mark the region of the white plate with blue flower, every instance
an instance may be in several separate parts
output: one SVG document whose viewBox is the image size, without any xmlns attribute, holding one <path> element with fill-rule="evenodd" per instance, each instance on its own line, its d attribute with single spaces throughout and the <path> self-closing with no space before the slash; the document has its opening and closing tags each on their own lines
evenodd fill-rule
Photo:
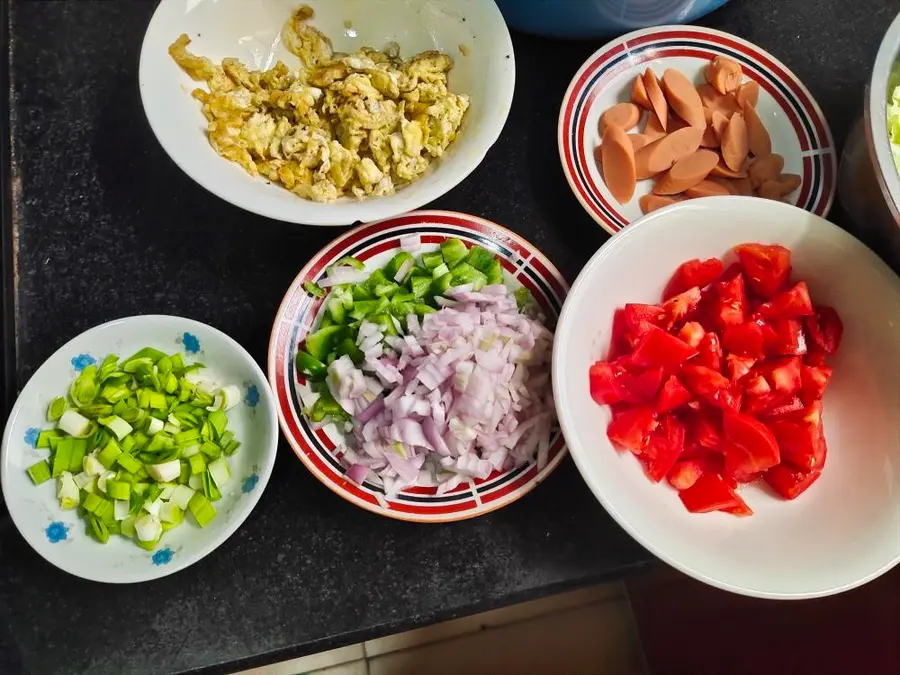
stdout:
<svg viewBox="0 0 900 675">
<path fill-rule="evenodd" d="M 37 371 L 23 389 L 11 413 L 4 432 L 0 454 L 0 483 L 10 515 L 26 541 L 46 560 L 66 572 L 89 580 L 111 583 L 129 583 L 153 580 L 185 568 L 213 551 L 237 530 L 253 509 L 269 479 L 274 464 L 278 438 L 275 407 L 263 373 L 251 356 L 234 340 L 214 328 L 192 320 L 172 316 L 150 315 L 120 319 L 89 329 L 60 348 Z M 127 517 L 117 518 L 105 545 L 90 531 L 89 513 L 84 512 L 88 491 L 79 490 L 76 508 L 63 509 L 58 491 L 63 481 L 57 476 L 35 485 L 27 470 L 48 457 L 50 450 L 43 447 L 58 423 L 48 421 L 48 407 L 56 397 L 66 397 L 71 383 L 92 366 L 91 373 L 100 368 L 109 353 L 124 359 L 147 347 L 161 351 L 188 369 L 180 379 L 189 380 L 215 400 L 210 410 L 227 410 L 227 429 L 240 444 L 227 458 L 229 474 L 210 486 L 192 482 L 195 493 L 207 497 L 216 514 L 201 528 L 192 508 L 181 508 L 182 523 L 164 532 L 151 550 L 138 546 L 139 535 L 125 536 L 115 533 Z M 130 514 L 147 524 L 159 518 L 149 506 Z M 169 436 L 190 430 L 175 417 L 166 421 Z M 142 429 L 149 433 L 150 419 L 135 421 L 133 433 Z M 98 486 L 98 475 L 88 489 L 100 496 L 109 497 Z M 170 503 L 161 496 L 154 498 L 157 506 L 167 507 Z M 197 462 L 210 464 L 216 459 L 204 454 Z M 95 426 L 108 429 L 113 438 L 116 424 Z M 186 375 L 195 362 L 206 366 Z M 125 435 L 117 440 L 124 447 L 128 442 Z M 119 484 L 123 474 L 108 479 Z M 168 513 L 175 514 L 180 509 L 169 506 Z M 119 462 L 111 468 L 124 472 Z"/>
</svg>

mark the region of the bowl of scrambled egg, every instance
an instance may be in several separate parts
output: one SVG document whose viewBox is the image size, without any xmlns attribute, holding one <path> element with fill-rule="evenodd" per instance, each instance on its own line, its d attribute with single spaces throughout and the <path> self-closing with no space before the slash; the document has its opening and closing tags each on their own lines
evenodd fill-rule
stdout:
<svg viewBox="0 0 900 675">
<path fill-rule="evenodd" d="M 140 92 L 149 124 L 166 152 L 197 183 L 236 206 L 267 217 L 309 225 L 342 225 L 388 218 L 420 207 L 450 190 L 472 172 L 498 138 L 511 107 L 515 78 L 514 54 L 508 30 L 493 0 L 161 0 L 145 34 L 140 61 Z"/>
</svg>

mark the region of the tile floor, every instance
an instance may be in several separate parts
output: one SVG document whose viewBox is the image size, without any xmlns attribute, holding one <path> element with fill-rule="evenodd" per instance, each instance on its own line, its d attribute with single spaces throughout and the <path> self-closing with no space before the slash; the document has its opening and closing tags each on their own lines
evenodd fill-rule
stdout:
<svg viewBox="0 0 900 675">
<path fill-rule="evenodd" d="M 439 624 L 277 664 L 241 672 L 235 675 L 438 675 L 464 673 L 468 675 L 496 674 L 523 675 L 557 673 L 568 675 L 645 675 L 647 671 L 628 601 L 622 585 L 615 583 L 557 595 Z"/>
</svg>

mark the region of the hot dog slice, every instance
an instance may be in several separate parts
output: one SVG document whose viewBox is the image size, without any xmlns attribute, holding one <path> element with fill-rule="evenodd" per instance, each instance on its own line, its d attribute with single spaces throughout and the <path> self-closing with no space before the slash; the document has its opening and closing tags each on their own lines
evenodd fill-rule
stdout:
<svg viewBox="0 0 900 675">
<path fill-rule="evenodd" d="M 601 150 L 604 181 L 613 196 L 622 204 L 627 203 L 633 196 L 636 184 L 635 167 L 635 156 L 632 143 L 621 127 L 609 125 L 603 135 Z"/>
<path fill-rule="evenodd" d="M 640 110 L 634 103 L 618 103 L 605 111 L 600 118 L 600 131 L 602 136 L 608 126 L 617 126 L 627 131 L 637 125 L 641 115 Z"/>
<path fill-rule="evenodd" d="M 639 203 L 642 213 L 646 214 L 669 205 L 682 201 L 679 197 L 657 195 L 651 193 L 640 196 Z"/>
<path fill-rule="evenodd" d="M 771 138 L 760 118 L 755 108 L 748 104 L 743 105 L 743 115 L 746 125 L 746 130 L 748 135 L 749 149 L 756 158 L 772 154 L 772 147 Z"/>
<path fill-rule="evenodd" d="M 752 80 L 749 80 L 741 85 L 735 93 L 735 97 L 738 104 L 742 107 L 746 104 L 755 107 L 759 97 L 760 88 L 758 83 Z"/>
<path fill-rule="evenodd" d="M 688 126 L 665 136 L 642 148 L 635 153 L 636 174 L 638 179 L 644 179 L 671 168 L 677 161 L 691 154 L 699 148 L 702 135 L 702 131 L 693 127 Z"/>
<path fill-rule="evenodd" d="M 631 98 L 632 102 L 640 107 L 648 110 L 652 110 L 652 105 L 649 98 L 642 76 L 639 75 L 633 80 Z"/>
<path fill-rule="evenodd" d="M 731 190 L 724 185 L 716 182 L 716 179 L 704 179 L 694 186 L 687 189 L 685 193 L 688 197 L 695 198 L 714 196 L 723 196 L 732 194 Z"/>
<path fill-rule="evenodd" d="M 736 172 L 741 170 L 748 154 L 749 146 L 748 131 L 743 116 L 735 113 L 728 122 L 722 137 L 721 145 L 722 157 L 727 167 Z"/>
<path fill-rule="evenodd" d="M 643 75 L 643 81 L 654 113 L 655 113 L 661 127 L 664 131 L 667 129 L 668 113 L 668 105 L 658 80 L 654 72 L 648 68 Z"/>
<path fill-rule="evenodd" d="M 780 175 L 784 167 L 784 158 L 780 155 L 776 153 L 756 158 L 748 170 L 748 176 L 754 189 L 758 189 L 762 184 L 768 181 L 777 179 Z"/>
<path fill-rule="evenodd" d="M 741 84 L 743 75 L 740 64 L 732 60 L 718 55 L 706 68 L 706 76 L 707 80 L 719 93 L 724 95 L 737 90 Z"/>
<path fill-rule="evenodd" d="M 707 150 L 699 150 L 675 162 L 671 169 L 659 178 L 653 188 L 655 194 L 667 195 L 678 194 L 696 186 L 707 177 L 718 161 L 717 153 Z"/>
<path fill-rule="evenodd" d="M 701 99 L 694 85 L 680 72 L 670 68 L 664 72 L 662 82 L 667 101 L 676 114 L 692 126 L 705 129 L 706 125 Z"/>
</svg>

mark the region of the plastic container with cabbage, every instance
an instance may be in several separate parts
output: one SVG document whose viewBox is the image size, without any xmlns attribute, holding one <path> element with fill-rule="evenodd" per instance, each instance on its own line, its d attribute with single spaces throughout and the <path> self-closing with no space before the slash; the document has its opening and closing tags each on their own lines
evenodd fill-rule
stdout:
<svg viewBox="0 0 900 675">
<path fill-rule="evenodd" d="M 900 172 L 900 67 L 895 67 L 889 84 L 889 88 L 892 92 L 887 108 L 888 135 L 896 167 Z"/>
</svg>

